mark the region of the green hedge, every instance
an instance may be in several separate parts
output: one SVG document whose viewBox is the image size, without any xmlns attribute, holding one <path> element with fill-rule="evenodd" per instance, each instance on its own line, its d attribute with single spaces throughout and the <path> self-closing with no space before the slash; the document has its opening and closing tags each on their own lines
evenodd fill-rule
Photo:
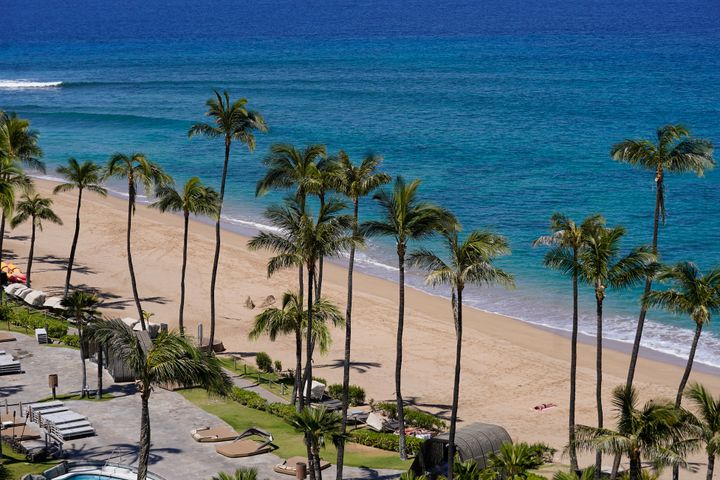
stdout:
<svg viewBox="0 0 720 480">
<path fill-rule="evenodd" d="M 352 406 L 357 406 L 361 405 L 365 403 L 365 392 L 363 388 L 359 386 L 355 385 L 349 385 L 349 404 Z M 342 384 L 333 384 L 328 386 L 327 392 L 330 397 L 338 400 L 342 400 Z"/>
<path fill-rule="evenodd" d="M 389 451 L 399 451 L 399 436 L 392 433 L 382 433 L 364 429 L 350 431 L 350 436 L 352 441 L 359 444 Z M 408 454 L 415 455 L 419 452 L 424 440 L 410 436 L 406 436 L 406 450 Z"/>
<path fill-rule="evenodd" d="M 230 398 L 239 403 L 250 408 L 266 412 L 284 419 L 289 420 L 296 411 L 294 405 L 276 402 L 270 403 L 258 394 L 254 392 L 234 386 L 230 394 Z"/>
<path fill-rule="evenodd" d="M 420 428 L 435 430 L 441 430 L 446 428 L 446 422 L 431 414 L 407 407 L 403 409 L 404 415 L 404 421 L 406 425 L 414 426 Z M 389 417 L 392 419 L 397 419 L 397 405 L 392 402 L 383 402 L 376 405 L 376 407 L 385 413 Z"/>
<path fill-rule="evenodd" d="M 12 324 L 29 330 L 33 330 L 37 328 L 46 328 L 48 336 L 55 339 L 59 339 L 67 335 L 67 321 L 61 320 L 40 314 L 34 314 L 23 308 L 16 308 L 12 310 L 10 319 Z"/>
<path fill-rule="evenodd" d="M 60 342 L 66 345 L 71 347 L 80 348 L 80 339 L 78 335 L 66 335 L 60 338 Z"/>
</svg>

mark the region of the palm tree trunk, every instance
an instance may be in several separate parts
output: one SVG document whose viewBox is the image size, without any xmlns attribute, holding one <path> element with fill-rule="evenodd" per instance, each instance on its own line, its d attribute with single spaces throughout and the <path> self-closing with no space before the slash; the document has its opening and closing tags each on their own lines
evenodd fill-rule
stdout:
<svg viewBox="0 0 720 480">
<path fill-rule="evenodd" d="M 578 464 L 576 448 L 575 422 L 576 400 L 577 353 L 578 329 L 578 280 L 577 271 L 573 271 L 572 281 L 573 293 L 573 311 L 571 341 L 570 387 L 569 411 L 568 426 L 569 436 L 568 451 L 570 462 L 570 469 L 573 473 L 578 471 Z M 573 265 L 577 265 L 577 248 L 573 248 Z"/>
<path fill-rule="evenodd" d="M 448 480 L 453 480 L 453 470 L 455 454 L 455 438 L 459 397 L 461 366 L 462 336 L 462 286 L 458 286 L 455 299 L 453 303 L 455 303 L 454 307 L 456 334 L 456 352 L 453 391 L 449 437 L 448 454 L 448 472 L 447 476 Z"/>
<path fill-rule="evenodd" d="M 641 468 L 641 460 L 638 455 L 635 454 L 630 456 L 630 480 L 640 480 L 642 476 Z"/>
<path fill-rule="evenodd" d="M 310 405 L 311 401 L 312 379 L 313 329 L 312 313 L 313 303 L 313 292 L 312 292 L 315 269 L 315 265 L 313 261 L 307 265 L 308 275 L 307 317 L 306 342 L 306 356 L 305 381 L 306 397 L 305 399 L 306 405 Z"/>
<path fill-rule="evenodd" d="M 30 288 L 31 282 L 31 274 L 34 252 L 34 247 L 36 236 L 36 230 L 35 219 L 34 215 L 31 219 L 32 223 L 31 236 L 31 241 L 29 253 L 28 258 L 28 262 L 26 276 L 26 286 Z"/>
<path fill-rule="evenodd" d="M 6 219 L 4 209 L 1 214 L 0 221 L 0 261 L 2 261 L 3 248 L 4 242 L 4 238 L 6 222 Z"/>
<path fill-rule="evenodd" d="M 132 223 L 133 209 L 135 198 L 134 180 L 130 177 L 129 182 L 128 216 L 127 219 L 127 236 L 126 240 L 128 264 L 132 290 L 134 299 L 136 306 L 139 320 L 141 324 L 142 330 L 147 330 L 142 308 L 138 292 L 133 263 L 131 249 L 131 237 Z"/>
<path fill-rule="evenodd" d="M 102 344 L 97 344 L 97 363 L 98 367 L 97 372 L 97 385 L 96 400 L 102 400 L 103 382 L 103 348 Z"/>
<path fill-rule="evenodd" d="M 67 269 L 63 296 L 67 297 L 69 289 L 73 265 L 79 236 L 80 226 L 80 215 L 82 196 L 83 189 L 79 188 L 78 199 L 76 213 L 76 218 L 74 235 L 67 267 Z"/>
<path fill-rule="evenodd" d="M 179 318 L 179 328 L 181 336 L 184 336 L 184 314 L 185 292 L 185 283 L 187 260 L 188 237 L 189 225 L 189 211 L 184 211 L 184 226 L 183 241 L 182 264 L 181 272 L 180 295 Z"/>
<path fill-rule="evenodd" d="M 714 468 L 715 459 L 715 455 L 708 455 L 707 469 L 706 480 L 713 480 Z"/>
<path fill-rule="evenodd" d="M 146 480 L 150 453 L 151 441 L 151 432 L 149 410 L 150 385 L 143 385 L 141 395 L 142 408 L 141 413 L 141 423 L 140 446 L 140 450 L 138 460 L 138 469 L 137 480 Z"/>
<path fill-rule="evenodd" d="M 320 455 L 320 451 L 319 447 L 316 446 L 313 453 L 314 460 L 314 464 L 313 466 L 315 470 L 315 480 L 322 480 L 322 471 L 320 467 L 320 463 L 321 459 Z"/>
<path fill-rule="evenodd" d="M 397 416 L 399 424 L 399 455 L 401 460 L 406 460 L 405 442 L 404 403 L 402 398 L 401 389 L 402 356 L 404 321 L 404 313 L 405 293 L 404 289 L 405 271 L 405 245 L 402 243 L 398 243 L 399 271 L 399 303 L 396 348 L 395 382 L 396 394 Z"/>
<path fill-rule="evenodd" d="M 302 314 L 304 308 L 303 304 L 304 300 L 304 268 L 302 264 L 299 266 L 298 299 L 298 305 L 300 310 L 300 314 Z M 302 378 L 302 373 L 299 369 L 296 381 L 298 388 L 298 411 L 302 410 L 305 404 L 304 399 L 303 385 Z M 299 343 L 300 347 L 300 350 L 302 350 L 302 343 L 301 339 Z M 299 358 L 300 366 L 302 362 L 300 357 Z"/>
<path fill-rule="evenodd" d="M 321 296 L 323 277 L 324 261 L 324 257 L 320 257 L 318 263 L 318 271 L 317 278 L 316 287 L 315 300 L 319 300 Z"/>
<path fill-rule="evenodd" d="M 81 389 L 80 398 L 85 398 L 88 389 L 87 384 L 87 374 L 85 356 L 85 350 L 83 330 L 82 323 L 82 318 L 78 317 L 76 320 L 78 327 L 78 332 L 80 347 L 80 353 L 82 365 L 82 384 Z"/>
<path fill-rule="evenodd" d="M 596 307 L 597 323 L 596 340 L 597 344 L 596 349 L 596 387 L 597 419 L 597 428 L 603 428 L 602 386 L 602 360 L 603 328 L 603 300 L 600 298 L 596 298 Z M 597 449 L 595 464 L 595 480 L 599 479 L 601 474 L 602 460 L 602 453 Z"/>
<path fill-rule="evenodd" d="M 303 395 L 302 392 L 302 333 L 300 329 L 297 329 L 295 333 L 296 353 L 296 362 L 295 371 L 294 388 L 291 399 L 291 403 L 295 405 L 298 413 L 300 413 L 304 403 L 302 400 Z"/>
<path fill-rule="evenodd" d="M 212 352 L 214 343 L 215 335 L 216 310 L 215 301 L 215 292 L 221 245 L 221 230 L 220 226 L 221 214 L 224 198 L 225 189 L 229 160 L 231 141 L 230 137 L 225 137 L 225 151 L 223 169 L 221 180 L 220 197 L 215 228 L 215 248 L 211 278 L 210 295 L 210 330 L 208 343 L 210 351 Z"/>
<path fill-rule="evenodd" d="M 337 471 L 336 480 L 342 480 L 344 459 L 345 435 L 347 431 L 347 421 L 349 401 L 350 368 L 351 352 L 351 326 L 352 306 L 353 274 L 355 251 L 355 246 L 353 242 L 350 249 L 348 267 L 348 280 L 345 325 L 345 345 L 343 369 L 342 406 L 341 433 L 341 440 L 337 447 Z M 355 197 L 354 202 L 353 229 L 353 238 L 357 237 L 358 233 L 359 201 Z"/>
</svg>

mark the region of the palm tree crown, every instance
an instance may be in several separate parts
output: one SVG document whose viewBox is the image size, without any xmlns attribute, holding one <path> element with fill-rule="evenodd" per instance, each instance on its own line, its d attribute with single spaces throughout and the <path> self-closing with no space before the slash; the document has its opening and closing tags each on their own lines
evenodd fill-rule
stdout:
<svg viewBox="0 0 720 480">
<path fill-rule="evenodd" d="M 128 184 L 128 190 L 129 200 L 134 213 L 138 187 L 142 186 L 145 191 L 149 193 L 155 188 L 164 185 L 172 184 L 172 180 L 170 176 L 166 174 L 159 165 L 151 161 L 143 153 L 134 153 L 129 155 L 118 153 L 111 157 L 106 167 L 105 174 L 106 178 L 114 177 L 127 180 Z"/>
<path fill-rule="evenodd" d="M 31 129 L 29 120 L 18 118 L 15 112 L 8 113 L 0 111 L 0 157 L 9 159 L 13 162 L 20 162 L 45 174 L 45 165 L 40 159 L 43 155 L 42 149 L 38 146 L 38 135 L 37 131 Z"/>
<path fill-rule="evenodd" d="M 695 383 L 690 386 L 685 395 L 691 400 L 694 405 L 697 412 L 695 416 L 694 421 L 699 427 L 701 431 L 701 436 L 706 448 L 706 452 L 708 456 L 707 480 L 712 480 L 713 476 L 715 459 L 720 453 L 720 397 L 714 397 L 701 384 Z"/>
<path fill-rule="evenodd" d="M 228 141 L 239 141 L 247 145 L 250 150 L 255 149 L 255 131 L 263 132 L 267 131 L 267 127 L 260 113 L 246 109 L 248 100 L 242 97 L 233 102 L 230 99 L 229 94 L 226 90 L 221 94 L 215 90 L 214 97 L 206 101 L 207 110 L 205 115 L 212 119 L 212 123 L 198 123 L 192 126 L 188 132 L 190 138 L 200 135 L 212 138 L 224 138 Z"/>
<path fill-rule="evenodd" d="M 326 150 L 324 145 L 316 144 L 307 146 L 304 150 L 300 150 L 289 144 L 276 144 L 271 147 L 271 153 L 262 161 L 267 169 L 265 176 L 257 183 L 256 192 L 257 196 L 263 195 L 271 189 L 288 189 L 296 186 L 296 195 L 304 208 L 304 200 L 308 194 L 318 193 L 322 187 L 321 175 L 318 166 L 318 161 L 326 157 Z"/>
<path fill-rule="evenodd" d="M 11 215 L 15 205 L 16 191 L 18 188 L 28 193 L 32 185 L 32 180 L 25 174 L 20 166 L 5 157 L 0 157 L 0 206 L 5 215 Z"/>
<path fill-rule="evenodd" d="M 160 185 L 156 190 L 157 201 L 149 206 L 156 208 L 163 212 L 171 211 L 174 212 L 182 212 L 185 214 L 204 215 L 211 216 L 217 215 L 219 203 L 219 196 L 215 190 L 204 185 L 198 177 L 192 177 L 185 184 L 181 192 L 169 185 Z"/>
<path fill-rule="evenodd" d="M 101 186 L 103 175 L 103 170 L 101 166 L 91 161 L 85 161 L 81 164 L 77 159 L 70 157 L 67 165 L 59 166 L 56 171 L 68 181 L 58 185 L 54 188 L 53 193 L 67 192 L 77 188 L 81 190 L 86 189 L 102 196 L 107 196 L 107 190 Z"/>
<path fill-rule="evenodd" d="M 52 209 L 53 200 L 49 198 L 43 197 L 39 194 L 29 194 L 25 193 L 16 207 L 16 213 L 11 222 L 11 226 L 14 228 L 28 220 L 32 220 L 34 226 L 42 231 L 43 226 L 42 221 L 48 221 L 62 226 L 62 220 Z"/>
</svg>

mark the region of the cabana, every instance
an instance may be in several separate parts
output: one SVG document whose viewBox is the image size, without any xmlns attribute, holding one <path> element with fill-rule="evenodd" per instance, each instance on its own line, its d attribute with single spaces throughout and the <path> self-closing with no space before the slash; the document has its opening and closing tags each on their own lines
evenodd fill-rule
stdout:
<svg viewBox="0 0 720 480">
<path fill-rule="evenodd" d="M 503 427 L 497 425 L 481 423 L 474 423 L 457 429 L 455 437 L 456 452 L 461 462 L 472 460 L 476 462 L 481 469 L 486 468 L 490 455 L 499 451 L 502 443 L 512 443 L 511 437 Z M 416 475 L 430 474 L 432 476 L 436 474 L 443 474 L 447 471 L 448 459 L 449 434 L 445 433 L 425 441 L 420 451 L 412 464 L 411 469 Z"/>
</svg>

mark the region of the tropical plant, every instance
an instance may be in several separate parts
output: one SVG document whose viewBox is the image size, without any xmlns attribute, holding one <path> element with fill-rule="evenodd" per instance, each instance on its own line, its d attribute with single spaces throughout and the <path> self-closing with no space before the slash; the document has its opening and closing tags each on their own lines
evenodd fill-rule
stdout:
<svg viewBox="0 0 720 480">
<path fill-rule="evenodd" d="M 75 290 L 71 295 L 65 296 L 61 302 L 62 306 L 66 308 L 67 314 L 75 319 L 77 329 L 79 338 L 80 353 L 82 365 L 82 377 L 81 398 L 85 398 L 88 393 L 86 365 L 85 360 L 87 353 L 85 349 L 86 343 L 84 336 L 86 321 L 91 322 L 96 314 L 99 301 L 95 295 L 79 290 Z M 100 386 L 102 381 L 102 371 L 100 368 L 99 378 Z M 102 365 L 100 360 L 97 365 Z"/>
<path fill-rule="evenodd" d="M 454 375 L 448 450 L 449 458 L 455 458 L 455 438 L 460 384 L 463 323 L 463 293 L 467 285 L 485 286 L 500 285 L 513 288 L 514 284 L 512 275 L 494 265 L 494 261 L 497 257 L 510 254 L 510 246 L 505 238 L 489 231 L 479 230 L 472 231 L 462 240 L 459 235 L 459 225 L 455 221 L 442 231 L 447 260 L 427 249 L 421 249 L 411 253 L 408 263 L 428 271 L 426 283 L 434 287 L 444 285 L 451 288 L 451 304 L 456 333 L 456 345 Z M 447 479 L 453 480 L 453 469 L 449 465 Z"/>
<path fill-rule="evenodd" d="M 251 468 L 241 467 L 236 470 L 233 474 L 225 473 L 227 472 L 221 472 L 214 476 L 213 476 L 211 480 L 257 480 L 257 471 L 255 468 Z"/>
<path fill-rule="evenodd" d="M 126 180 L 128 188 L 128 204 L 126 238 L 126 245 L 128 265 L 132 291 L 142 329 L 147 330 L 137 286 L 132 257 L 131 244 L 132 220 L 136 207 L 136 197 L 138 193 L 138 188 L 141 184 L 147 194 L 161 185 L 172 184 L 172 180 L 159 165 L 150 161 L 143 153 L 133 153 L 129 155 L 117 153 L 111 157 L 106 167 L 105 178 L 114 177 Z"/>
<path fill-rule="evenodd" d="M 603 368 L 602 362 L 603 334 L 603 305 L 607 288 L 618 289 L 628 288 L 641 282 L 646 278 L 652 275 L 657 268 L 656 257 L 649 247 L 637 247 L 625 256 L 620 256 L 620 242 L 625 233 L 625 229 L 621 226 L 610 228 L 599 226 L 590 230 L 586 237 L 586 246 L 580 251 L 579 262 L 579 278 L 594 289 L 596 304 L 596 404 L 598 423 L 598 428 L 603 428 L 602 380 Z M 598 449 L 596 453 L 595 476 L 599 478 L 601 469 L 602 451 Z"/>
<path fill-rule="evenodd" d="M 610 455 L 627 456 L 630 463 L 630 480 L 641 480 L 641 460 L 648 460 L 658 467 L 669 465 L 687 466 L 684 456 L 696 447 L 696 429 L 688 420 L 687 413 L 674 406 L 671 402 L 660 400 L 650 400 L 641 407 L 638 406 L 638 396 L 634 387 L 620 385 L 613 390 L 612 403 L 616 412 L 617 424 L 616 430 L 577 425 L 577 444 L 579 448 L 590 451 L 597 450 Z"/>
<path fill-rule="evenodd" d="M 210 293 L 210 319 L 209 348 L 212 350 L 214 344 L 216 315 L 215 292 L 221 245 L 221 235 L 220 222 L 232 143 L 236 141 L 246 145 L 249 151 L 253 151 L 255 147 L 255 132 L 266 132 L 267 128 L 264 120 L 259 113 L 247 109 L 247 100 L 243 98 L 231 102 L 228 91 L 224 91 L 222 95 L 216 90 L 214 96 L 206 101 L 207 111 L 204 116 L 211 118 L 211 123 L 198 123 L 192 126 L 188 132 L 189 139 L 199 134 L 210 139 L 222 138 L 224 142 L 224 159 L 215 227 L 215 248 L 211 278 Z"/>
<path fill-rule="evenodd" d="M 0 206 L 2 218 L 0 220 L 0 261 L 2 257 L 2 250 L 6 221 L 6 217 L 11 217 L 13 212 L 16 200 L 16 190 L 20 189 L 29 194 L 32 184 L 31 179 L 23 172 L 22 168 L 8 158 L 0 156 Z"/>
<path fill-rule="evenodd" d="M 531 471 L 541 466 L 544 462 L 542 458 L 537 454 L 537 449 L 528 443 L 522 442 L 516 443 L 504 442 L 497 453 L 492 453 L 488 460 L 488 465 L 483 473 L 483 477 L 488 480 L 500 479 L 507 480 L 525 480 L 533 476 Z"/>
<path fill-rule="evenodd" d="M 654 172 L 656 193 L 653 222 L 652 252 L 657 254 L 659 222 L 665 222 L 665 189 L 664 182 L 666 173 L 679 173 L 692 172 L 701 177 L 706 170 L 712 169 L 715 164 L 713 157 L 713 145 L 707 140 L 692 138 L 688 129 L 682 125 L 665 125 L 656 130 L 656 142 L 644 139 L 627 139 L 614 145 L 610 152 L 612 159 Z M 640 310 L 627 378 L 627 386 L 632 385 L 638 357 L 647 309 L 643 303 Z M 650 292 L 652 279 L 648 277 L 645 282 L 644 296 Z"/>
<path fill-rule="evenodd" d="M 295 196 L 300 206 L 301 212 L 305 210 L 307 196 L 311 194 L 318 194 L 322 186 L 320 172 L 318 168 L 318 161 L 326 157 L 326 150 L 324 145 L 318 144 L 312 144 L 300 150 L 289 144 L 276 144 L 271 147 L 270 154 L 264 158 L 263 165 L 267 168 L 264 177 L 257 182 L 256 191 L 256 196 L 261 196 L 273 189 L 295 189 Z"/>
<path fill-rule="evenodd" d="M 81 164 L 74 158 L 70 157 L 66 166 L 59 166 L 56 171 L 67 181 L 56 186 L 53 191 L 54 194 L 70 191 L 74 189 L 78 189 L 78 197 L 76 211 L 75 229 L 68 262 L 63 296 L 67 297 L 69 289 L 72 271 L 79 237 L 80 227 L 80 212 L 81 208 L 83 191 L 86 189 L 104 197 L 107 195 L 107 190 L 101 186 L 102 178 L 103 174 L 102 167 L 91 161 L 86 161 Z"/>
<path fill-rule="evenodd" d="M 402 393 L 401 392 L 401 382 L 405 301 L 405 259 L 409 241 L 426 239 L 435 234 L 443 225 L 447 225 L 452 217 L 449 212 L 431 203 L 420 200 L 418 196 L 419 180 L 414 180 L 408 183 L 401 177 L 397 177 L 391 191 L 384 189 L 374 195 L 382 211 L 382 219 L 365 222 L 360 229 L 362 236 L 386 236 L 394 239 L 398 257 L 399 279 L 398 321 L 396 343 L 395 388 L 400 435 L 399 448 L 400 459 L 406 459 Z"/>
<path fill-rule="evenodd" d="M 533 246 L 547 246 L 551 247 L 544 257 L 544 264 L 549 268 L 558 270 L 572 278 L 573 309 L 572 318 L 571 341 L 569 409 L 568 424 L 568 452 L 570 463 L 570 471 L 578 471 L 578 465 L 575 441 L 576 388 L 577 380 L 577 352 L 579 324 L 578 319 L 578 295 L 579 253 L 585 244 L 586 238 L 591 230 L 602 225 L 602 217 L 598 215 L 587 216 L 579 226 L 570 218 L 560 213 L 556 213 L 551 216 L 550 223 L 551 234 L 540 237 L 533 242 Z"/>
<path fill-rule="evenodd" d="M 31 274 L 36 236 L 36 229 L 43 230 L 42 220 L 61 225 L 63 221 L 55 213 L 52 209 L 53 200 L 49 198 L 42 197 L 38 194 L 24 194 L 20 201 L 16 207 L 16 212 L 10 223 L 11 227 L 15 228 L 19 225 L 29 220 L 31 221 L 31 240 L 26 273 L 26 284 L 29 288 L 31 284 Z"/>
<path fill-rule="evenodd" d="M 306 407 L 301 411 L 296 413 L 289 421 L 290 425 L 297 431 L 304 434 L 311 453 L 309 458 L 310 466 L 310 478 L 314 480 L 322 480 L 322 472 L 320 468 L 320 449 L 325 447 L 327 439 L 336 445 L 340 436 L 341 420 L 341 416 L 328 410 L 324 407 L 316 408 Z"/>
<path fill-rule="evenodd" d="M 216 357 L 197 348 L 186 338 L 174 332 L 160 333 L 149 346 L 130 327 L 120 320 L 114 319 L 88 325 L 87 330 L 89 340 L 104 345 L 134 373 L 141 397 L 141 426 L 138 462 L 138 480 L 145 480 L 147 476 L 151 439 L 149 400 L 154 387 L 173 385 L 184 387 L 200 387 L 217 394 L 227 394 L 233 385 Z"/>
<path fill-rule="evenodd" d="M 705 445 L 706 453 L 708 458 L 706 480 L 712 480 L 714 472 L 715 459 L 720 453 L 720 397 L 715 397 L 699 383 L 692 383 L 684 395 L 691 400 L 696 410 L 694 421 L 700 428 L 702 440 Z"/>
<path fill-rule="evenodd" d="M 552 480 L 592 480 L 595 475 L 595 466 L 590 466 L 586 468 L 578 475 L 577 470 L 563 471 L 558 471 L 553 475 Z"/>
<path fill-rule="evenodd" d="M 183 240 L 182 261 L 180 285 L 179 328 L 180 334 L 184 336 L 185 280 L 186 276 L 189 222 L 190 214 L 196 215 L 215 216 L 219 211 L 219 196 L 213 189 L 204 185 L 198 177 L 192 177 L 185 184 L 181 192 L 169 185 L 160 185 L 156 190 L 157 201 L 149 206 L 158 209 L 162 212 L 183 212 Z"/>
</svg>

